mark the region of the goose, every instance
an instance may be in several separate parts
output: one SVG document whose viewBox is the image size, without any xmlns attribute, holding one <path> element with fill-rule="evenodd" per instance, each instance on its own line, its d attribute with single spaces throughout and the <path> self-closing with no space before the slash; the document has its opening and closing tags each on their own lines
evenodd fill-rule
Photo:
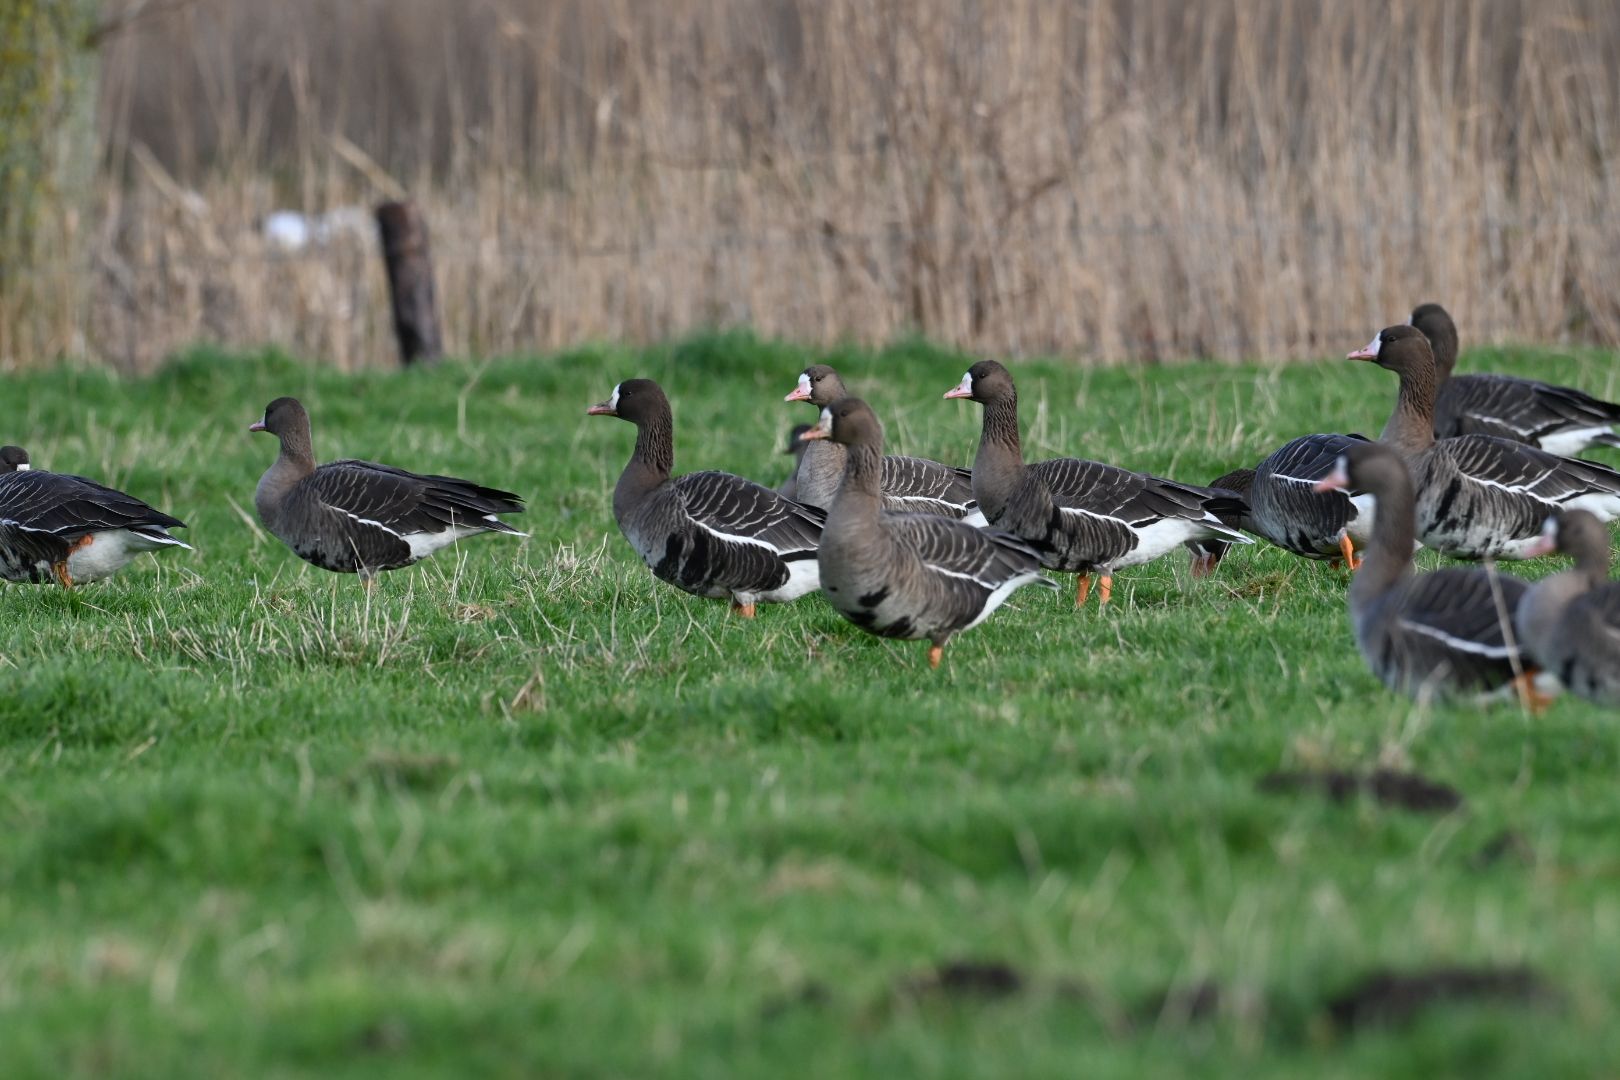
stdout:
<svg viewBox="0 0 1620 1080">
<path fill-rule="evenodd" d="M 1519 601 L 1514 621 L 1525 651 L 1551 680 L 1588 701 L 1607 706 L 1620 706 L 1620 584 L 1608 581 L 1610 537 L 1604 525 L 1586 511 L 1570 510 L 1548 518 L 1536 554 L 1562 552 L 1575 558 L 1575 567 L 1536 581 Z"/>
<path fill-rule="evenodd" d="M 357 574 L 368 589 L 378 573 L 407 567 L 464 538 L 487 532 L 525 536 L 496 515 L 521 513 L 524 501 L 515 494 L 447 476 L 418 474 L 381 464 L 349 459 L 315 465 L 309 414 L 298 400 L 285 396 L 272 401 L 249 431 L 276 435 L 281 451 L 256 486 L 255 508 L 263 525 L 302 559 L 326 571 Z"/>
<path fill-rule="evenodd" d="M 789 433 L 787 447 L 781 452 L 794 458 L 793 470 L 785 481 L 776 488 L 778 494 L 796 501 L 798 488 L 798 471 L 801 466 L 805 450 L 811 444 L 801 439 L 805 432 L 810 431 L 813 425 L 799 424 L 793 426 Z"/>
<path fill-rule="evenodd" d="M 1332 471 L 1340 454 L 1366 437 L 1352 434 L 1312 434 L 1293 439 L 1263 459 L 1255 469 L 1235 469 L 1210 484 L 1211 490 L 1227 492 L 1246 501 L 1248 509 L 1239 522 L 1242 528 L 1299 557 L 1344 565 L 1353 571 L 1361 564 L 1355 551 L 1370 539 L 1373 517 L 1372 499 L 1364 493 L 1339 491 L 1317 492 L 1313 486 Z M 1191 542 L 1193 574 L 1207 577 L 1223 557 L 1230 544 L 1215 538 Z"/>
<path fill-rule="evenodd" d="M 826 520 L 817 557 L 822 588 L 833 607 L 862 630 L 881 637 L 929 641 L 929 667 L 938 668 L 944 647 L 954 635 L 984 622 L 1019 586 L 1037 584 L 1056 589 L 1058 584 L 1040 575 L 1040 559 L 1035 550 L 1011 534 L 983 529 L 957 519 L 934 514 L 885 512 L 881 485 L 884 430 L 875 414 L 863 400 L 846 396 L 823 408 L 819 424 L 804 435 L 805 440 L 835 442 L 846 450 L 843 478 Z"/>
<path fill-rule="evenodd" d="M 1345 447 L 1332 472 L 1314 485 L 1319 490 L 1358 490 L 1369 494 L 1377 505 L 1372 536 L 1362 566 L 1349 584 L 1348 607 L 1354 637 L 1367 665 L 1386 687 L 1419 699 L 1440 696 L 1488 698 L 1523 688 L 1524 663 L 1510 630 L 1510 615 L 1528 587 L 1524 581 L 1486 568 L 1450 568 L 1419 575 L 1413 572 L 1414 490 L 1410 473 L 1400 455 L 1389 446 L 1368 442 Z"/>
<path fill-rule="evenodd" d="M 758 602 L 789 602 L 820 587 L 816 554 L 826 513 L 784 497 L 768 488 L 726 472 L 704 471 L 673 478 L 674 450 L 672 413 L 668 399 L 656 381 L 638 378 L 619 382 L 608 399 L 587 408 L 587 415 L 614 416 L 636 425 L 636 446 L 613 491 L 613 514 L 627 541 L 658 578 L 699 597 L 730 599 L 732 611 L 753 619 Z"/>
<path fill-rule="evenodd" d="M 982 526 L 987 524 L 974 499 L 970 471 L 931 460 L 904 456 L 885 456 L 882 460 L 882 489 L 885 510 L 933 513 L 966 520 L 971 524 Z M 809 441 L 798 471 L 798 500 L 823 509 L 829 509 L 842 478 L 846 454 L 845 447 L 832 440 Z M 820 410 L 849 395 L 836 369 L 820 364 L 807 367 L 800 375 L 796 388 L 785 396 L 784 401 L 808 401 Z"/>
<path fill-rule="evenodd" d="M 1218 538 L 1234 543 L 1253 543 L 1235 525 L 1248 510 L 1242 499 L 1093 461 L 1065 458 L 1025 464 L 1021 451 L 1015 383 L 1006 368 L 994 360 L 977 361 L 944 398 L 967 398 L 984 406 L 981 439 L 972 472 L 973 491 L 990 525 L 1018 536 L 1036 550 L 1047 569 L 1078 574 L 1076 607 L 1085 604 L 1093 574 L 1100 576 L 1100 605 L 1109 603 L 1114 571 L 1154 560 L 1188 541 Z"/>
<path fill-rule="evenodd" d="M 1399 399 L 1379 439 L 1399 452 L 1410 466 L 1417 495 L 1416 532 L 1421 543 L 1458 558 L 1527 558 L 1546 517 L 1562 507 L 1588 509 L 1606 521 L 1620 515 L 1620 472 L 1598 463 L 1560 457 L 1528 445 L 1488 435 L 1466 435 L 1436 440 L 1433 433 L 1436 372 L 1430 345 L 1420 330 L 1404 324 L 1383 329 L 1366 347 L 1347 354 L 1348 358 L 1372 362 L 1400 375 Z"/>
<path fill-rule="evenodd" d="M 1434 431 L 1438 439 L 1470 434 L 1492 435 L 1535 446 L 1558 456 L 1574 456 L 1593 446 L 1620 447 L 1620 435 L 1613 430 L 1620 421 L 1620 404 L 1603 401 L 1578 390 L 1540 381 L 1497 374 L 1452 374 L 1458 355 L 1458 331 L 1449 313 L 1440 304 L 1425 303 L 1413 310 L 1408 324 L 1422 332 L 1431 344 L 1439 385 L 1435 408 Z"/>
<path fill-rule="evenodd" d="M 185 523 L 131 496 L 82 477 L 31 469 L 29 454 L 19 446 L 0 447 L 0 579 L 17 583 L 42 584 L 54 579 L 65 589 L 111 577 L 142 553 L 167 548 L 191 549 L 166 530 L 185 527 Z"/>
</svg>

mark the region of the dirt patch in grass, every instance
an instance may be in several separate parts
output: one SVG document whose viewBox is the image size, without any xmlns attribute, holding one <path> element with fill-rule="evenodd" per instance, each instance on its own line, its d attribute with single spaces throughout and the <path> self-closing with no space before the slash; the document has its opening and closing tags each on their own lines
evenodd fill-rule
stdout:
<svg viewBox="0 0 1620 1080">
<path fill-rule="evenodd" d="M 1463 796 L 1451 786 L 1414 773 L 1407 773 L 1385 768 L 1378 768 L 1367 772 L 1332 769 L 1278 771 L 1267 774 L 1258 781 L 1257 788 L 1264 793 L 1277 794 L 1317 792 L 1338 804 L 1360 794 L 1370 796 L 1381 805 L 1425 813 L 1445 813 L 1459 808 L 1463 802 Z"/>
<path fill-rule="evenodd" d="M 1544 1005 L 1556 1003 L 1558 995 L 1538 974 L 1526 967 L 1493 968 L 1439 967 L 1411 972 L 1377 970 L 1326 1002 L 1326 1010 L 1336 1026 L 1351 1030 L 1375 1025 L 1396 1026 L 1409 1023 L 1427 1008 L 1448 1004 L 1491 1002 L 1524 1005 Z"/>
</svg>

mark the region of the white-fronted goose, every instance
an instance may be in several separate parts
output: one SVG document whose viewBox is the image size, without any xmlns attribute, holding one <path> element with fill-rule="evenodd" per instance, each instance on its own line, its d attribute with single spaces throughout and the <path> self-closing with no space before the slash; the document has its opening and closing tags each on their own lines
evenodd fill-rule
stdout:
<svg viewBox="0 0 1620 1080">
<path fill-rule="evenodd" d="M 1080 574 L 1075 604 L 1084 604 L 1092 574 L 1100 575 L 1100 604 L 1109 602 L 1114 571 L 1153 560 L 1191 540 L 1217 538 L 1236 543 L 1252 543 L 1236 526 L 1247 509 L 1240 498 L 1092 461 L 1068 458 L 1025 464 L 1021 451 L 1016 390 L 1010 373 L 996 361 L 976 362 L 945 398 L 968 398 L 984 406 L 981 440 L 972 472 L 974 494 L 991 526 L 1012 533 L 1034 547 L 1047 569 Z"/>
<path fill-rule="evenodd" d="M 1608 581 L 1610 538 L 1607 528 L 1589 513 L 1571 509 L 1548 519 L 1536 555 L 1560 551 L 1574 558 L 1575 567 L 1535 582 L 1519 601 L 1514 622 L 1523 647 L 1543 673 L 1564 688 L 1589 701 L 1607 706 L 1620 706 L 1620 584 Z"/>
<path fill-rule="evenodd" d="M 66 588 L 111 577 L 141 553 L 171 547 L 190 548 L 166 530 L 185 527 L 185 523 L 133 497 L 79 476 L 30 469 L 29 455 L 20 447 L 0 447 L 0 578 L 13 582 L 39 584 L 55 580 Z"/>
<path fill-rule="evenodd" d="M 1560 508 L 1586 508 L 1606 521 L 1620 514 L 1620 472 L 1598 463 L 1559 457 L 1529 445 L 1487 435 L 1465 435 L 1436 441 L 1433 434 L 1436 374 L 1431 347 L 1421 331 L 1404 324 L 1383 329 L 1365 348 L 1349 353 L 1348 358 L 1370 361 L 1399 374 L 1400 388 L 1396 406 L 1379 439 L 1400 453 L 1410 466 L 1417 495 L 1416 531 L 1423 544 L 1459 558 L 1525 558 L 1546 517 Z"/>
<path fill-rule="evenodd" d="M 1316 485 L 1320 490 L 1353 489 L 1369 493 L 1377 504 L 1372 539 L 1349 588 L 1348 607 L 1356 643 L 1371 671 L 1388 687 L 1418 699 L 1433 696 L 1493 696 L 1511 687 L 1522 672 L 1521 657 L 1507 630 L 1514 609 L 1527 587 L 1522 580 L 1487 569 L 1444 569 L 1421 575 L 1413 573 L 1414 491 L 1406 464 L 1392 448 L 1376 443 L 1359 443 L 1346 448 L 1333 471 Z"/>
<path fill-rule="evenodd" d="M 987 619 L 1019 586 L 1032 583 L 1058 587 L 1040 574 L 1040 558 L 1033 549 L 1014 536 L 935 514 L 884 512 L 881 486 L 883 430 L 876 416 L 861 399 L 845 396 L 822 410 L 821 423 L 804 437 L 809 440 L 834 441 L 846 450 L 844 474 L 825 524 L 818 556 L 822 588 L 832 605 L 856 626 L 877 636 L 909 640 L 928 639 L 930 667 L 938 667 L 944 647 L 954 635 Z"/>
<path fill-rule="evenodd" d="M 1613 430 L 1620 421 L 1620 404 L 1606 402 L 1578 390 L 1540 381 L 1497 374 L 1453 374 L 1459 347 L 1458 329 L 1447 311 L 1438 304 L 1426 303 L 1413 310 L 1409 323 L 1427 336 L 1433 352 L 1439 383 L 1433 428 L 1438 439 L 1471 434 L 1492 435 L 1532 445 L 1559 456 L 1574 456 L 1593 446 L 1620 447 L 1620 436 Z"/>
<path fill-rule="evenodd" d="M 970 471 L 928 459 L 893 455 L 882 458 L 881 488 L 886 511 L 932 513 L 965 520 L 978 526 L 987 524 L 974 499 Z M 843 476 L 846 454 L 844 446 L 826 439 L 809 442 L 798 469 L 798 500 L 828 510 Z M 796 388 L 784 397 L 784 401 L 808 401 L 820 410 L 849 395 L 837 371 L 829 366 L 817 364 L 802 371 Z"/>
<path fill-rule="evenodd" d="M 1236 469 L 1211 483 L 1210 490 L 1229 492 L 1245 500 L 1248 508 L 1239 523 L 1242 528 L 1301 558 L 1342 563 L 1354 571 L 1360 564 L 1355 550 L 1370 539 L 1374 504 L 1366 493 L 1315 490 L 1316 483 L 1332 472 L 1340 455 L 1352 444 L 1368 441 L 1361 435 L 1311 434 L 1290 441 L 1264 459 L 1255 469 Z M 1193 572 L 1201 577 L 1211 573 L 1230 545 L 1222 539 L 1193 541 Z"/>
<path fill-rule="evenodd" d="M 666 395 L 654 380 L 633 378 L 618 384 L 608 400 L 587 408 L 587 415 L 617 416 L 636 425 L 636 446 L 613 491 L 613 512 L 623 534 L 656 577 L 696 596 L 730 599 L 733 610 L 751 619 L 757 602 L 789 602 L 819 587 L 816 553 L 825 514 L 742 477 L 720 471 L 704 471 L 673 478 L 674 453 L 672 412 Z"/>
<path fill-rule="evenodd" d="M 811 444 L 801 438 L 805 432 L 810 431 L 813 425 L 799 424 L 793 426 L 789 433 L 787 446 L 781 453 L 793 456 L 794 461 L 793 470 L 786 480 L 776 488 L 777 492 L 788 499 L 797 500 L 798 482 L 798 471 L 801 466 L 806 448 Z"/>
<path fill-rule="evenodd" d="M 368 587 L 377 573 L 406 567 L 463 538 L 487 532 L 525 536 L 495 515 L 523 512 L 522 499 L 515 494 L 440 475 L 420 475 L 385 465 L 350 459 L 315 465 L 309 415 L 296 398 L 285 397 L 274 400 L 249 431 L 274 433 L 281 444 L 278 458 L 263 475 L 255 492 L 255 508 L 264 526 L 301 558 L 324 570 L 357 574 Z"/>
</svg>

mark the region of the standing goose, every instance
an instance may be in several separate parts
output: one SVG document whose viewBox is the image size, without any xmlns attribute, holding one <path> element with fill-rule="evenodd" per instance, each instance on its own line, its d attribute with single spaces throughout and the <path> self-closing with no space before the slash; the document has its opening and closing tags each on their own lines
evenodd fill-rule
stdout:
<svg viewBox="0 0 1620 1080">
<path fill-rule="evenodd" d="M 255 506 L 262 524 L 303 560 L 328 571 L 357 574 L 368 588 L 378 573 L 406 567 L 465 537 L 487 532 L 524 536 L 495 515 L 523 512 L 520 496 L 448 476 L 417 474 L 385 465 L 349 459 L 315 465 L 309 415 L 296 398 L 284 397 L 274 400 L 249 430 L 277 435 L 281 447 L 278 458 L 263 475 L 255 491 Z"/>
<path fill-rule="evenodd" d="M 1044 568 L 1079 574 L 1075 606 L 1085 603 L 1092 574 L 1100 575 L 1100 604 L 1109 603 L 1114 571 L 1148 562 L 1189 541 L 1217 538 L 1236 543 L 1252 543 L 1234 524 L 1223 523 L 1222 514 L 1236 524 L 1248 510 L 1240 497 L 1186 485 L 1094 461 L 1066 458 L 1026 464 L 1022 458 L 1014 381 L 1000 363 L 987 360 L 973 364 L 959 385 L 945 392 L 945 398 L 967 398 L 984 405 L 981 440 L 972 472 L 974 493 L 990 525 L 1020 537 L 1040 554 Z"/>
<path fill-rule="evenodd" d="M 1409 324 L 1422 332 L 1431 344 L 1439 383 L 1434 422 L 1435 436 L 1441 438 L 1472 434 L 1492 435 L 1535 446 L 1559 456 L 1573 456 L 1593 446 L 1620 447 L 1620 435 L 1613 430 L 1620 421 L 1620 404 L 1606 402 L 1578 390 L 1539 381 L 1497 374 L 1453 375 L 1459 347 L 1458 331 L 1448 312 L 1438 304 L 1426 303 L 1413 310 Z"/>
<path fill-rule="evenodd" d="M 1433 433 L 1436 374 L 1431 347 L 1421 331 L 1405 324 L 1386 328 L 1365 347 L 1348 354 L 1348 358 L 1371 361 L 1400 375 L 1398 402 L 1379 439 L 1407 459 L 1417 494 L 1416 533 L 1423 544 L 1458 558 L 1527 558 L 1546 517 L 1562 507 L 1588 509 L 1606 521 L 1620 515 L 1620 472 L 1600 464 L 1553 455 L 1535 447 L 1487 435 L 1468 435 L 1436 440 Z"/>
<path fill-rule="evenodd" d="M 881 490 L 886 511 L 932 513 L 965 520 L 979 527 L 987 523 L 974 498 L 970 471 L 927 459 L 904 456 L 885 456 L 882 460 Z M 808 442 L 798 472 L 798 499 L 806 504 L 829 509 L 843 476 L 847 449 L 831 439 Z M 837 371 L 829 366 L 817 364 L 802 371 L 796 388 L 784 397 L 784 401 L 808 401 L 821 410 L 849 395 Z"/>
<path fill-rule="evenodd" d="M 586 409 L 588 415 L 615 416 L 633 423 L 637 430 L 636 446 L 613 491 L 613 512 L 624 536 L 656 576 L 695 596 L 730 599 L 733 611 L 752 619 L 758 602 L 788 602 L 819 588 L 816 553 L 825 513 L 802 505 L 756 483 L 725 472 L 705 471 L 672 478 L 674 454 L 672 415 L 668 399 L 654 380 L 632 378 L 617 385 L 609 399 Z"/>
<path fill-rule="evenodd" d="M 31 470 L 28 454 L 18 446 L 0 447 L 0 578 L 17 583 L 45 583 L 53 579 L 66 588 L 111 577 L 141 553 L 171 547 L 191 549 L 166 531 L 186 524 L 126 494 L 78 476 Z"/>
<path fill-rule="evenodd" d="M 1413 572 L 1414 491 L 1407 467 L 1395 450 L 1375 442 L 1347 446 L 1332 473 L 1315 485 L 1321 490 L 1352 488 L 1369 493 L 1377 505 L 1372 537 L 1362 567 L 1352 580 L 1348 597 L 1349 614 L 1357 644 L 1369 668 L 1389 688 L 1419 699 L 1436 695 L 1490 697 L 1509 689 L 1523 672 L 1520 654 L 1507 632 L 1512 612 L 1528 586 L 1522 580 L 1487 569 L 1451 568 L 1420 575 Z"/>
<path fill-rule="evenodd" d="M 955 634 L 984 622 L 1019 586 L 1034 583 L 1057 589 L 1056 583 L 1040 575 L 1040 558 L 1033 549 L 1011 534 L 987 530 L 936 514 L 885 512 L 881 485 L 883 430 L 875 414 L 862 400 L 846 396 L 822 410 L 821 423 L 805 435 L 806 440 L 833 441 L 847 450 L 843 477 L 826 520 L 818 555 L 822 587 L 832 605 L 858 627 L 880 637 L 930 640 L 929 665 L 938 668 L 944 647 Z"/>
<path fill-rule="evenodd" d="M 801 424 L 793 426 L 789 433 L 787 447 L 781 452 L 794 458 L 793 470 L 787 479 L 775 489 L 783 497 L 797 501 L 799 469 L 802 465 L 805 449 L 811 444 L 801 439 L 805 432 L 811 430 L 812 425 Z"/>
<path fill-rule="evenodd" d="M 1362 435 L 1314 434 L 1295 438 L 1271 454 L 1254 469 L 1236 469 L 1212 483 L 1211 490 L 1229 492 L 1247 501 L 1248 511 L 1241 518 L 1241 527 L 1302 558 L 1340 562 L 1353 571 L 1360 566 L 1356 550 L 1370 539 L 1373 517 L 1372 499 L 1362 492 L 1316 491 L 1315 484 L 1333 471 L 1339 456 L 1351 445 L 1367 441 Z M 1219 538 L 1192 542 L 1194 575 L 1207 576 L 1224 556 L 1230 544 Z"/>
<path fill-rule="evenodd" d="M 1535 582 L 1518 603 L 1514 622 L 1524 648 L 1544 673 L 1575 694 L 1597 705 L 1620 706 L 1620 584 L 1608 581 L 1610 538 L 1605 526 L 1586 511 L 1569 510 L 1548 519 L 1537 554 L 1559 551 L 1574 557 L 1575 567 Z"/>
</svg>

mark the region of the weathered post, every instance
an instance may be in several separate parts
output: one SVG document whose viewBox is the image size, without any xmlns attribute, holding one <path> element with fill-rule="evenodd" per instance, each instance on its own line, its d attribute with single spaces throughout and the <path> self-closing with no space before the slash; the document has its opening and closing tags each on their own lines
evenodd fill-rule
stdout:
<svg viewBox="0 0 1620 1080">
<path fill-rule="evenodd" d="M 436 362 L 442 355 L 442 343 L 426 223 L 415 203 L 391 200 L 377 206 L 375 213 L 379 228 L 382 253 L 388 275 L 394 326 L 403 365 Z"/>
</svg>

